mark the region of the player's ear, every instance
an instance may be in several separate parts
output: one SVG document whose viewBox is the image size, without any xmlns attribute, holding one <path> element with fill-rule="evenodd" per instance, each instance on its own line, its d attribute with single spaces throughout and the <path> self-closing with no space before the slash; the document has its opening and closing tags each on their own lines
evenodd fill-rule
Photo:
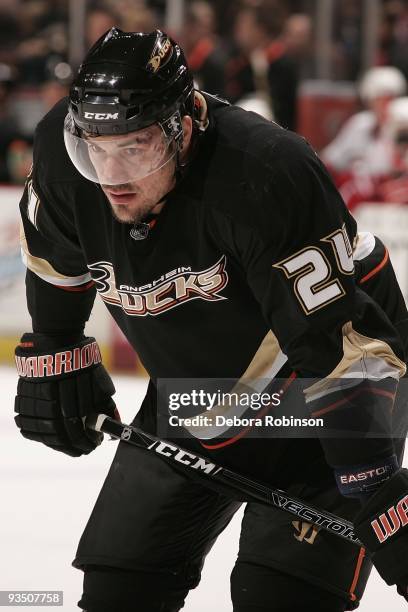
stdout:
<svg viewBox="0 0 408 612">
<path fill-rule="evenodd" d="M 193 126 L 193 122 L 191 116 L 187 115 L 186 115 L 182 117 L 183 137 L 182 152 L 184 153 L 187 151 L 191 141 L 192 132 Z"/>
</svg>

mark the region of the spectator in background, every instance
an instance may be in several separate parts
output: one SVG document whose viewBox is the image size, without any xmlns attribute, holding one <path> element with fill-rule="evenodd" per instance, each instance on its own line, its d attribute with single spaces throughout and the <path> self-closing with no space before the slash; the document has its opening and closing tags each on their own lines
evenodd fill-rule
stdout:
<svg viewBox="0 0 408 612">
<path fill-rule="evenodd" d="M 0 61 L 5 64 L 0 66 L 0 182 L 24 183 L 31 163 L 32 153 L 32 135 L 36 124 L 47 111 L 61 98 L 67 94 L 72 75 L 72 70 L 68 63 L 68 4 L 66 0 L 27 0 L 18 3 L 10 0 L 9 7 L 4 6 L 4 2 L 0 2 Z M 114 25 L 121 27 L 124 19 L 126 29 L 138 31 L 151 31 L 158 25 L 155 13 L 149 9 L 143 0 L 98 0 L 87 3 L 86 43 L 89 47 L 108 29 Z M 10 84 L 3 80 L 4 69 L 15 64 L 17 79 L 14 90 L 16 102 L 10 112 Z"/>
<path fill-rule="evenodd" d="M 236 103 L 245 96 L 255 92 L 262 97 L 268 99 L 274 119 L 285 128 L 296 129 L 296 99 L 298 78 L 295 63 L 288 53 L 282 34 L 285 19 L 287 15 L 284 5 L 277 0 L 265 0 L 256 5 L 244 5 L 238 11 L 234 28 L 234 39 L 239 51 L 229 61 L 227 65 L 227 98 Z"/>
<path fill-rule="evenodd" d="M 311 16 L 301 13 L 294 13 L 288 17 L 285 23 L 282 38 L 288 56 L 290 56 L 296 65 L 297 72 L 300 79 L 309 78 L 314 76 L 313 40 L 313 28 Z"/>
<path fill-rule="evenodd" d="M 110 7 L 113 11 L 119 15 L 122 27 L 127 31 L 142 32 L 147 32 L 159 27 L 160 21 L 156 12 L 145 0 L 106 0 L 106 5 Z"/>
<path fill-rule="evenodd" d="M 0 6 L 0 62 L 7 64 L 14 64 L 16 59 L 16 47 L 20 39 L 21 33 L 21 29 L 16 8 L 12 9 L 11 7 L 7 8 L 4 6 Z"/>
<path fill-rule="evenodd" d="M 382 13 L 378 29 L 375 62 L 376 65 L 392 65 L 391 57 L 394 38 L 394 34 L 396 18 L 394 11 L 389 10 L 392 3 L 384 3 L 382 9 Z"/>
<path fill-rule="evenodd" d="M 333 73 L 332 78 L 342 80 L 348 80 L 355 81 L 361 70 L 361 55 L 362 35 L 363 13 L 363 4 L 361 0 L 336 0 L 334 5 L 335 7 L 333 25 L 334 48 L 333 49 L 333 61 L 332 65 Z"/>
<path fill-rule="evenodd" d="M 22 41 L 17 47 L 17 51 L 19 78 L 20 85 L 36 87 L 48 79 L 49 75 L 53 73 L 57 65 L 61 63 L 67 63 L 68 46 L 67 27 L 67 21 L 61 16 L 59 21 L 50 22 L 51 17 L 47 14 L 35 17 L 31 16 L 32 23 L 26 26 L 29 36 Z M 31 31 L 37 22 L 46 24 L 42 29 Z"/>
<path fill-rule="evenodd" d="M 113 27 L 121 27 L 120 19 L 117 13 L 113 9 L 105 7 L 104 5 L 94 4 L 88 10 L 86 16 L 86 24 L 85 28 L 86 44 L 87 48 L 90 48 L 105 32 Z"/>
<path fill-rule="evenodd" d="M 12 114 L 11 109 L 12 103 L 11 96 L 15 79 L 12 68 L 5 64 L 0 64 L 0 183 L 8 183 L 12 178 L 8 162 L 8 152 L 11 144 L 20 138 L 20 134 L 18 126 Z"/>
<path fill-rule="evenodd" d="M 408 0 L 389 0 L 385 2 L 381 31 L 382 35 L 379 42 L 379 50 L 378 63 L 388 63 L 393 65 L 400 69 L 408 80 Z"/>
<path fill-rule="evenodd" d="M 408 204 L 408 97 L 401 97 L 390 102 L 388 109 L 388 115 L 382 130 L 384 143 L 388 149 L 391 162 L 389 169 L 381 174 L 370 175 L 356 169 L 340 187 L 340 191 L 344 200 L 350 209 L 364 202 L 370 202 Z"/>
<path fill-rule="evenodd" d="M 54 78 L 46 81 L 41 85 L 40 90 L 40 96 L 43 106 L 44 114 L 50 110 L 55 104 L 69 93 L 69 86 L 67 80 L 61 80 Z"/>
<path fill-rule="evenodd" d="M 393 164 L 391 172 L 379 179 L 374 199 L 383 202 L 391 202 L 395 203 L 408 204 L 408 97 L 402 97 L 391 102 L 389 106 L 388 118 L 385 128 L 392 148 Z"/>
<path fill-rule="evenodd" d="M 408 169 L 408 97 L 401 97 L 390 103 L 387 124 L 387 129 L 394 145 L 395 158 L 394 169 L 397 171 L 401 170 L 407 173 Z M 408 197 L 408 189 L 407 191 L 406 197 Z"/>
<path fill-rule="evenodd" d="M 68 19 L 69 2 L 66 0 L 26 0 L 20 2 L 20 6 L 25 4 L 33 6 L 36 14 L 35 25 L 37 29 L 42 30 L 57 23 L 66 23 Z"/>
<path fill-rule="evenodd" d="M 386 67 L 376 67 L 367 71 L 361 80 L 359 90 L 361 99 L 368 109 L 359 112 L 354 115 L 345 123 L 336 137 L 321 153 L 321 157 L 337 179 L 338 184 L 344 179 L 343 175 L 354 171 L 357 163 L 360 174 L 371 175 L 383 174 L 389 171 L 392 165 L 387 140 L 384 136 L 383 128 L 387 118 L 387 112 L 390 101 L 404 94 L 406 90 L 406 81 L 402 73 L 396 68 L 388 66 Z"/>
<path fill-rule="evenodd" d="M 19 5 L 18 11 L 21 39 L 15 41 L 15 55 L 18 74 L 18 88 L 16 87 L 13 108 L 13 115 L 17 124 L 17 136 L 7 145 L 6 162 L 9 182 L 23 184 L 31 164 L 32 152 L 32 137 L 35 125 L 44 113 L 54 104 L 55 100 L 65 95 L 72 76 L 72 71 L 67 60 L 68 45 L 67 34 L 67 3 L 63 0 L 51 0 L 47 2 L 30 0 Z"/>
<path fill-rule="evenodd" d="M 193 73 L 195 82 L 198 89 L 225 97 L 225 70 L 226 54 L 219 43 L 216 33 L 215 15 L 212 6 L 204 0 L 194 0 L 186 6 L 185 20 L 180 38 L 184 49 L 186 53 L 189 66 Z"/>
</svg>

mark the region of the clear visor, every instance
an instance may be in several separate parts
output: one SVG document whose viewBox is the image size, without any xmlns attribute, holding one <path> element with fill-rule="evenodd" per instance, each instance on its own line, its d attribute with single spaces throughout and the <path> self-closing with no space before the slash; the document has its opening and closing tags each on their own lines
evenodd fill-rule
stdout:
<svg viewBox="0 0 408 612">
<path fill-rule="evenodd" d="M 176 145 L 173 139 L 166 136 L 158 124 L 127 134 L 110 136 L 76 135 L 72 118 L 67 114 L 64 125 L 64 140 L 69 157 L 79 172 L 90 181 L 104 185 L 115 185 L 129 183 L 146 177 L 163 168 L 176 154 Z"/>
</svg>

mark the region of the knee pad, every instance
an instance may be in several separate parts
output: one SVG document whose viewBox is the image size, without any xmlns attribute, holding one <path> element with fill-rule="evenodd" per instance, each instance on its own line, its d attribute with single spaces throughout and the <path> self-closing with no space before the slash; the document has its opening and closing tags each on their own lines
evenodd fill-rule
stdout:
<svg viewBox="0 0 408 612">
<path fill-rule="evenodd" d="M 78 605 L 84 612 L 178 612 L 184 605 L 184 600 L 190 588 L 192 588 L 182 576 L 173 574 L 169 572 L 153 572 L 134 570 L 127 570 L 102 566 L 89 566 L 85 567 L 83 593 Z"/>
<path fill-rule="evenodd" d="M 347 608 L 348 602 L 339 596 L 324 589 L 288 574 L 283 573 L 269 567 L 238 561 L 233 569 L 231 576 L 231 595 L 234 612 L 292 612 L 299 609 L 304 610 L 313 610 L 313 612 L 344 612 Z"/>
</svg>

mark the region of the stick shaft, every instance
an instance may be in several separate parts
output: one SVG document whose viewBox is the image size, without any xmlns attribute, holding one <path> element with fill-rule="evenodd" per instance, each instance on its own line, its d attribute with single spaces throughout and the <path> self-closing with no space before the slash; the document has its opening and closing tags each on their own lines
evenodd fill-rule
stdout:
<svg viewBox="0 0 408 612">
<path fill-rule="evenodd" d="M 301 520 L 311 523 L 351 543 L 361 547 L 363 545 L 354 533 L 354 528 L 352 523 L 336 515 L 303 502 L 282 490 L 259 482 L 216 464 L 209 459 L 187 450 L 172 442 L 165 441 L 134 426 L 130 426 L 119 422 L 105 415 L 97 415 L 87 419 L 87 426 L 110 435 L 112 437 L 155 453 L 168 462 L 182 468 L 187 472 L 194 472 L 205 478 L 226 486 L 231 489 L 241 492 L 253 500 L 272 506 L 289 513 Z"/>
</svg>

